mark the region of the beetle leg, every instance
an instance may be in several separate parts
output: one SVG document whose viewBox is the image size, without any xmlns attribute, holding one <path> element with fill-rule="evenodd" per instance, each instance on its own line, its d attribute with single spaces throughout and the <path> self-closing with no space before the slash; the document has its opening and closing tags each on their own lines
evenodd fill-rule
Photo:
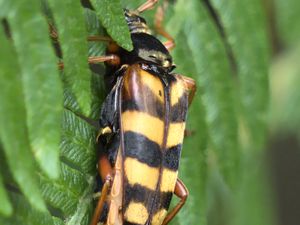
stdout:
<svg viewBox="0 0 300 225">
<path fill-rule="evenodd" d="M 97 56 L 89 57 L 88 59 L 88 63 L 90 64 L 94 64 L 103 62 L 107 62 L 111 65 L 119 65 L 120 63 L 120 58 L 119 56 L 114 54 L 109 54 L 111 55 L 101 56 Z M 58 65 L 59 69 L 64 69 L 64 65 L 63 62 L 59 62 Z"/>
<path fill-rule="evenodd" d="M 92 220 L 90 224 L 91 225 L 97 225 L 98 221 L 99 221 L 101 214 L 103 210 L 104 204 L 108 195 L 108 191 L 111 185 L 111 181 L 107 180 L 106 180 L 104 184 L 101 192 L 101 196 L 98 201 L 96 208 L 94 212 Z"/>
<path fill-rule="evenodd" d="M 138 7 L 138 9 L 136 11 L 139 13 L 141 13 L 145 11 L 153 8 L 154 6 L 158 1 L 159 0 L 147 0 L 145 3 Z"/>
<path fill-rule="evenodd" d="M 113 41 L 110 37 L 106 36 L 96 35 L 92 35 L 94 36 L 89 36 L 87 37 L 87 41 L 100 41 L 109 42 L 113 42 Z M 59 40 L 58 39 L 58 33 L 54 25 L 49 22 L 48 25 L 49 23 L 49 29 L 50 37 L 55 41 Z"/>
<path fill-rule="evenodd" d="M 112 65 L 119 65 L 120 63 L 120 58 L 119 56 L 114 54 L 109 54 L 111 55 L 101 56 L 97 56 L 89 57 L 88 60 L 89 63 L 92 64 L 103 62 L 107 62 Z"/>
<path fill-rule="evenodd" d="M 156 32 L 166 38 L 167 40 L 168 41 L 164 42 L 165 47 L 169 50 L 172 50 L 175 46 L 175 42 L 172 36 L 164 29 L 163 25 L 164 13 L 164 9 L 166 6 L 164 6 L 164 8 L 162 6 L 159 6 L 157 9 L 155 16 L 155 21 L 154 21 Z M 165 2 L 164 2 L 164 3 L 168 4 Z"/>
<path fill-rule="evenodd" d="M 189 194 L 189 193 L 183 182 L 178 178 L 177 179 L 174 192 L 175 195 L 180 198 L 180 202 L 171 210 L 166 217 L 163 222 L 162 225 L 165 225 L 169 223 L 176 215 L 185 203 L 186 200 Z"/>
<path fill-rule="evenodd" d="M 185 129 L 184 133 L 184 137 L 189 137 L 194 135 L 195 133 L 195 131 L 193 130 Z"/>
<path fill-rule="evenodd" d="M 101 195 L 97 203 L 96 209 L 95 209 L 92 220 L 90 224 L 91 225 L 97 225 L 98 222 L 102 213 L 104 204 L 107 198 L 109 190 L 110 190 L 112 183 L 113 175 L 112 177 L 112 172 L 113 170 L 111 166 L 108 158 L 107 155 L 102 153 L 99 158 L 98 165 L 99 173 L 104 181 L 104 184 L 102 188 Z"/>
<path fill-rule="evenodd" d="M 164 10 L 160 5 L 157 9 L 155 17 L 155 26 L 156 32 L 166 38 L 167 40 L 164 44 L 167 49 L 170 50 L 174 48 L 175 46 L 175 42 L 171 35 L 166 32 L 162 25 L 162 24 L 164 17 Z M 152 9 L 154 6 L 158 1 L 159 0 L 148 0 L 143 4 L 136 10 L 139 14 L 149 9 Z M 163 3 L 167 4 L 166 2 Z"/>
<path fill-rule="evenodd" d="M 106 36 L 96 35 L 92 35 L 94 36 L 89 36 L 87 37 L 87 41 L 98 41 L 109 42 L 113 42 L 113 41 L 110 37 Z M 59 40 L 58 39 L 58 35 L 56 30 L 54 29 L 53 31 L 51 28 L 50 33 L 50 37 L 55 41 Z"/>
</svg>

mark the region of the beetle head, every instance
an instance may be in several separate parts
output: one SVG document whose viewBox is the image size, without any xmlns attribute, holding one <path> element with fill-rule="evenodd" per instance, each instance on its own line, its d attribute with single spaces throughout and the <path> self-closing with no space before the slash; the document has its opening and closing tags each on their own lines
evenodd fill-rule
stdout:
<svg viewBox="0 0 300 225">
<path fill-rule="evenodd" d="M 133 50 L 137 57 L 145 61 L 153 63 L 159 66 L 168 70 L 171 68 L 174 68 L 173 61 L 171 56 L 168 51 L 165 47 L 158 39 L 151 35 L 143 33 L 138 33 L 134 34 L 130 34 L 133 42 L 134 50 Z"/>
<path fill-rule="evenodd" d="M 173 70 L 176 67 L 173 63 L 172 58 L 165 46 L 155 37 L 151 33 L 150 29 L 148 27 L 145 19 L 140 16 L 137 12 L 125 9 L 124 12 L 126 21 L 128 25 L 131 35 L 132 43 L 133 41 L 134 50 L 127 55 L 130 58 L 129 61 L 134 62 L 140 60 L 152 63 L 168 72 Z"/>
<path fill-rule="evenodd" d="M 125 18 L 129 28 L 131 34 L 132 33 L 144 33 L 151 34 L 151 32 L 147 25 L 146 20 L 142 17 L 139 16 L 136 12 L 125 9 L 124 10 Z"/>
</svg>

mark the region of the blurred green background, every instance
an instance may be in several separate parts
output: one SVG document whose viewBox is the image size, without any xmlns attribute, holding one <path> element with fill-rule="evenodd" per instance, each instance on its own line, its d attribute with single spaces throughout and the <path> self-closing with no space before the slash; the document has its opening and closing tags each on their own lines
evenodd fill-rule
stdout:
<svg viewBox="0 0 300 225">
<path fill-rule="evenodd" d="M 175 39 L 176 47 L 171 53 L 177 66 L 175 72 L 194 78 L 198 85 L 197 94 L 189 110 L 187 128 L 192 134 L 185 138 L 180 167 L 179 175 L 189 189 L 190 195 L 184 207 L 170 224 L 175 225 L 278 225 L 299 224 L 300 194 L 300 60 L 300 2 L 295 0 L 175 0 L 161 1 L 156 5 L 165 9 L 164 27 Z M 0 0 L 0 181 L 0 224 L 38 225 L 42 224 L 57 225 L 89 224 L 94 208 L 93 194 L 95 186 L 96 164 L 97 159 L 95 138 L 100 107 L 106 94 L 103 79 L 105 67 L 102 63 L 88 67 L 86 57 L 104 55 L 106 44 L 101 42 L 87 42 L 85 37 L 93 35 L 110 35 L 118 44 L 127 49 L 131 49 L 130 37 L 123 15 L 122 7 L 134 9 L 146 0 L 131 1 L 107 0 L 76 1 L 40 0 Z M 143 14 L 153 31 L 156 8 Z M 56 27 L 59 39 L 50 38 L 48 23 Z M 64 62 L 63 72 L 56 67 L 59 60 Z M 173 198 L 173 205 L 179 201 Z"/>
</svg>

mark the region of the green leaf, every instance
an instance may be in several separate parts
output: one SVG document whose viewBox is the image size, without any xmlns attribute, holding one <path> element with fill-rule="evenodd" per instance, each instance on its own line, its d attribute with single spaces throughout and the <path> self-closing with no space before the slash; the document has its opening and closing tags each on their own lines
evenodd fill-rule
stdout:
<svg viewBox="0 0 300 225">
<path fill-rule="evenodd" d="M 216 151 L 220 168 L 224 177 L 229 184 L 233 185 L 238 161 L 237 157 L 238 153 L 237 142 L 237 122 L 235 108 L 235 103 L 232 76 L 224 45 L 215 27 L 202 4 L 197 1 L 187 1 L 179 0 L 175 9 L 174 19 L 171 19 L 170 25 L 177 24 L 182 24 L 186 37 L 186 44 L 190 50 L 189 60 L 193 62 L 197 73 L 195 77 L 198 85 L 203 103 L 206 113 L 206 118 L 209 142 Z M 177 34 L 182 35 L 178 30 Z"/>
<path fill-rule="evenodd" d="M 226 2 L 222 1 L 212 0 L 212 2 L 215 7 L 224 27 L 227 39 L 232 49 L 237 66 L 237 70 L 239 85 L 239 96 L 241 100 L 243 113 L 242 116 L 245 131 L 249 133 L 249 147 L 253 150 L 260 150 L 265 139 L 266 131 L 266 113 L 268 109 L 269 90 L 268 81 L 268 64 L 269 49 L 267 40 L 265 16 L 263 12 L 262 3 L 260 0 L 250 1 L 252 0 L 234 1 Z M 241 20 L 236 18 L 243 18 Z"/>
<path fill-rule="evenodd" d="M 11 6 L 12 8 L 12 4 L 11 1 L 0 0 L 0 19 L 4 19 L 3 18 L 7 17 L 8 11 L 9 13 Z"/>
<path fill-rule="evenodd" d="M 105 34 L 104 28 L 102 27 L 98 18 L 95 11 L 89 9 L 85 9 L 85 17 L 86 25 L 88 33 L 89 36 L 93 36 L 97 35 L 100 36 L 104 36 Z M 98 56 L 105 55 L 105 52 L 107 45 L 108 44 L 103 41 L 93 41 L 89 42 L 89 56 Z M 103 63 L 96 65 L 99 66 L 104 67 L 104 65 Z"/>
<path fill-rule="evenodd" d="M 104 81 L 105 67 L 103 63 L 91 66 L 93 72 L 92 75 L 91 82 L 92 96 L 92 100 L 91 113 L 89 117 L 94 120 L 98 120 L 99 118 L 101 105 L 105 97 L 106 91 L 105 92 Z M 86 18 L 86 23 L 88 30 L 89 35 L 103 35 L 104 31 L 95 12 L 87 8 L 85 12 Z M 89 56 L 105 55 L 105 51 L 108 43 L 101 42 L 89 42 Z"/>
<path fill-rule="evenodd" d="M 11 215 L 13 211 L 12 206 L 9 199 L 3 183 L 2 175 L 0 173 L 0 197 L 1 201 L 0 208 L 0 214 L 3 214 L 5 216 L 11 216 Z"/>
<path fill-rule="evenodd" d="M 207 128 L 205 118 L 205 112 L 201 98 L 201 91 L 199 87 L 188 111 L 187 124 L 186 128 L 189 134 L 184 140 L 179 170 L 179 176 L 188 188 L 189 192 L 188 200 L 180 212 L 174 219 L 177 220 L 177 224 L 205 224 L 205 202 L 203 199 L 205 198 L 206 174 L 207 170 L 206 165 L 207 131 Z M 197 73 L 194 63 L 190 59 L 190 55 L 191 49 L 186 45 L 186 36 L 182 30 L 180 35 L 176 37 L 176 47 L 172 53 L 173 59 L 177 67 L 174 73 L 178 73 L 196 79 Z M 174 202 L 179 201 L 174 196 Z"/>
<path fill-rule="evenodd" d="M 92 76 L 92 91 L 93 93 L 92 106 L 91 114 L 90 118 L 97 121 L 99 120 L 100 111 L 102 103 L 105 97 L 105 90 L 103 77 L 101 77 L 97 74 L 94 73 Z M 98 126 L 98 121 L 96 125 Z"/>
<path fill-rule="evenodd" d="M 65 221 L 65 224 L 71 225 L 72 224 L 88 224 L 88 222 L 92 212 L 92 196 L 94 189 L 94 181 L 96 158 L 96 152 L 94 148 L 95 141 L 95 129 L 74 114 L 68 110 L 65 109 L 63 119 L 63 133 L 61 145 L 61 174 L 60 178 L 54 181 L 40 174 L 42 193 L 52 214 L 58 217 L 57 221 Z"/>
<path fill-rule="evenodd" d="M 299 24 L 300 18 L 300 2 L 297 0 L 275 0 L 274 2 L 272 1 L 274 5 L 274 9 L 272 8 L 269 10 L 275 10 L 274 14 L 276 15 L 276 21 L 275 25 L 280 36 L 280 40 L 284 42 L 282 43 L 287 46 L 292 48 L 294 44 L 296 44 L 300 42 L 299 38 L 300 34 Z"/>
<path fill-rule="evenodd" d="M 243 164 L 244 168 L 243 167 L 242 175 L 240 181 L 240 188 L 235 194 L 235 216 L 229 224 L 238 225 L 242 224 L 247 225 L 260 224 L 269 225 L 280 224 L 275 220 L 278 216 L 276 207 L 278 202 L 273 192 L 275 188 L 270 186 L 273 185 L 272 177 L 268 176 L 269 170 L 268 165 L 270 160 L 258 155 L 254 157 L 250 157 L 245 160 Z M 255 160 L 255 167 L 254 165 Z"/>
<path fill-rule="evenodd" d="M 85 123 L 82 119 L 67 111 L 64 113 L 63 134 L 63 140 L 61 144 L 61 159 L 62 161 L 70 163 L 74 168 L 78 168 L 82 173 L 86 174 L 86 173 L 90 174 L 96 171 L 95 170 L 94 166 L 96 162 L 96 153 L 94 149 L 95 139 L 95 135 L 96 129 Z"/>
<path fill-rule="evenodd" d="M 34 159 L 30 147 L 26 123 L 26 114 L 21 76 L 19 67 L 16 63 L 16 54 L 14 49 L 11 44 L 6 38 L 1 28 L 0 31 L 0 41 L 2 45 L 0 53 L 0 87 L 1 91 L 0 100 L 0 136 L 7 162 L 13 175 L 21 190 L 35 208 L 41 210 L 45 210 L 45 206 L 39 191 L 35 173 Z"/>
<path fill-rule="evenodd" d="M 48 35 L 48 26 L 40 11 L 40 5 L 39 1 L 32 1 L 30 5 L 29 3 L 15 0 L 11 1 L 13 6 L 8 14 L 8 18 L 12 33 L 14 43 L 18 56 L 12 61 L 18 61 L 22 75 L 21 79 L 23 84 L 27 116 L 27 124 L 29 133 L 30 141 L 34 155 L 41 168 L 51 177 L 58 177 L 59 168 L 58 167 L 58 161 L 60 134 L 62 106 L 63 106 L 62 85 L 60 80 L 55 57 Z M 35 32 L 38 28 L 39 32 Z"/>
<path fill-rule="evenodd" d="M 53 221 L 52 218 L 48 212 L 41 212 L 31 208 L 31 207 L 27 202 L 25 198 L 19 193 L 14 192 L 10 192 L 10 198 L 14 204 L 14 214 L 12 217 L 8 218 L 4 218 L 0 217 L 0 224 L 3 225 L 10 225 L 14 224 L 23 225 L 53 225 Z"/>
<path fill-rule="evenodd" d="M 233 219 L 233 198 L 232 194 L 228 188 L 218 170 L 216 165 L 211 165 L 208 171 L 207 192 L 206 197 L 207 195 L 207 224 L 212 225 L 217 225 L 221 224 L 225 225 L 230 224 Z M 213 154 L 213 151 L 208 151 L 208 155 Z"/>
<path fill-rule="evenodd" d="M 50 7 L 52 10 L 58 33 L 59 38 L 59 42 L 62 48 L 64 68 L 64 77 L 66 84 L 74 95 L 79 105 L 82 115 L 88 116 L 90 112 L 91 100 L 91 91 L 90 82 L 91 78 L 88 66 L 88 58 L 87 35 L 84 18 L 84 10 L 79 1 L 75 1 L 69 0 L 65 1 L 49 0 Z"/>
<path fill-rule="evenodd" d="M 270 85 L 271 89 L 270 118 L 270 130 L 274 136 L 274 134 L 278 133 L 279 137 L 286 132 L 290 135 L 292 133 L 296 133 L 300 139 L 300 106 L 298 103 L 300 100 L 300 94 L 299 90 L 300 84 L 300 67 L 299 60 L 300 48 L 300 44 L 292 49 L 286 52 L 276 59 L 271 68 Z"/>
<path fill-rule="evenodd" d="M 125 22 L 124 12 L 122 8 L 119 0 L 91 0 L 92 3 L 95 9 L 97 14 L 103 25 L 106 29 L 108 33 L 112 38 L 114 40 L 122 47 L 130 52 L 133 48 L 129 30 L 126 21 Z"/>
</svg>

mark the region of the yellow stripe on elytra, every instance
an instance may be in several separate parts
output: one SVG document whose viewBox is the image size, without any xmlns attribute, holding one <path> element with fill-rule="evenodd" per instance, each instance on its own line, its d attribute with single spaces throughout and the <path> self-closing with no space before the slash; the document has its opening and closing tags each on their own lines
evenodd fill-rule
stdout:
<svg viewBox="0 0 300 225">
<path fill-rule="evenodd" d="M 159 211 L 153 216 L 151 225 L 161 225 L 163 221 L 167 214 L 167 210 L 166 209 L 162 209 Z"/>
<path fill-rule="evenodd" d="M 176 80 L 178 81 L 172 84 L 170 93 L 171 99 L 170 97 L 171 101 L 169 102 L 171 102 L 171 106 L 173 106 L 178 103 L 179 99 L 182 97 L 186 90 L 184 85 L 182 81 L 178 79 Z"/>
<path fill-rule="evenodd" d="M 126 157 L 124 165 L 125 171 L 126 176 L 128 180 L 129 184 L 133 185 L 135 184 L 139 184 L 152 190 L 156 190 L 156 188 L 159 176 L 159 168 L 156 168 L 150 167 L 146 164 L 142 163 L 135 159 L 130 157 Z"/>
<path fill-rule="evenodd" d="M 141 203 L 130 202 L 130 203 L 127 208 L 124 215 L 126 220 L 129 222 L 137 224 L 145 224 L 148 219 L 149 215 L 149 214 L 145 206 Z"/>
<path fill-rule="evenodd" d="M 145 136 L 152 141 L 155 142 L 160 145 L 162 144 L 164 131 L 164 125 L 163 121 L 146 113 L 138 111 L 126 111 L 122 113 L 122 127 L 124 132 L 129 131 L 135 132 L 141 134 Z"/>
<path fill-rule="evenodd" d="M 174 192 L 174 190 L 178 174 L 178 171 L 173 171 L 165 168 L 162 172 L 162 176 L 160 186 L 160 191 L 163 192 Z"/>
<path fill-rule="evenodd" d="M 167 148 L 169 148 L 177 145 L 182 143 L 183 141 L 185 126 L 185 122 L 180 122 L 178 123 L 170 123 L 168 132 L 167 143 Z"/>
<path fill-rule="evenodd" d="M 143 70 L 141 70 L 141 80 L 144 86 L 145 84 L 153 93 L 161 102 L 164 102 L 164 91 L 162 81 L 158 78 Z"/>
</svg>

